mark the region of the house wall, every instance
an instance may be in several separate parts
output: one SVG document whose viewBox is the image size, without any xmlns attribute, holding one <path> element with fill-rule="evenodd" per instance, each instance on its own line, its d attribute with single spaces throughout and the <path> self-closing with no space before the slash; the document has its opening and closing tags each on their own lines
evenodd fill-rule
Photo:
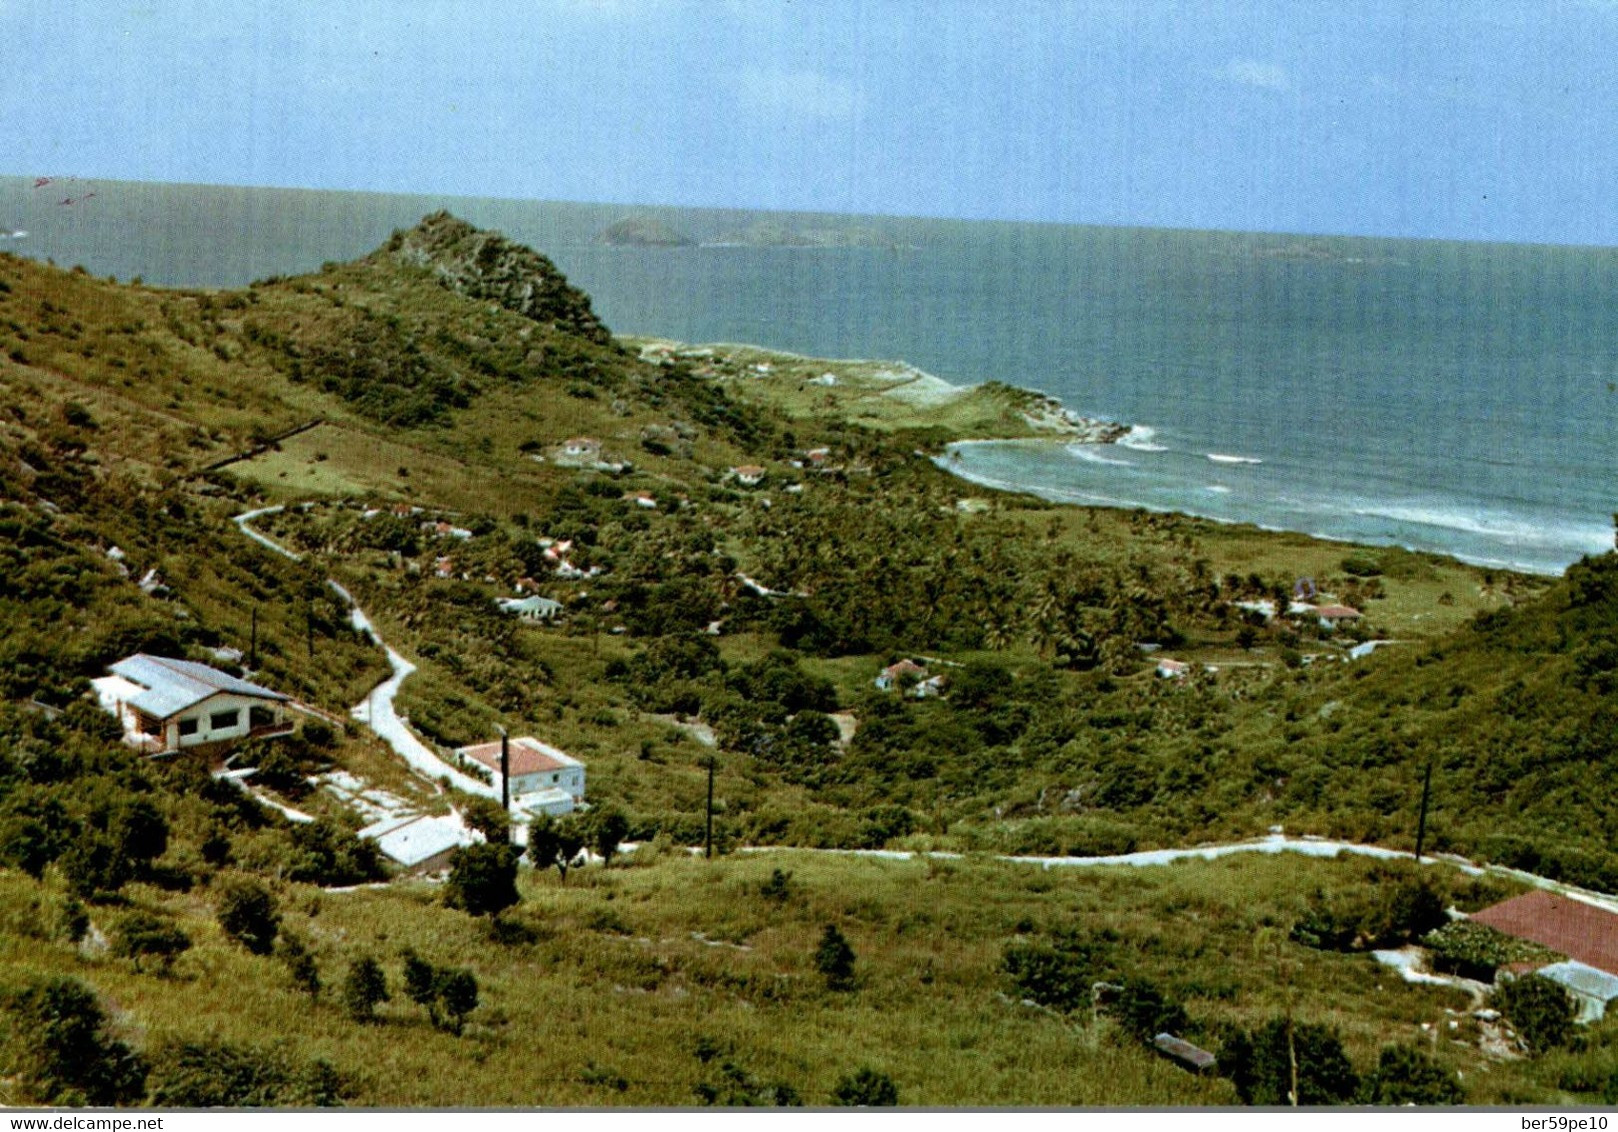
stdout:
<svg viewBox="0 0 1618 1132">
<path fill-rule="evenodd" d="M 218 693 L 181 712 L 167 721 L 165 738 L 167 749 L 178 749 L 205 743 L 242 738 L 251 730 L 250 716 L 253 706 L 271 710 L 277 722 L 284 720 L 284 706 L 281 702 L 227 693 Z M 189 734 L 182 734 L 181 723 L 194 720 L 197 728 Z M 216 717 L 236 712 L 235 723 L 216 722 Z"/>
<path fill-rule="evenodd" d="M 513 776 L 511 782 L 513 794 L 535 793 L 541 790 L 553 788 L 565 790 L 577 800 L 583 798 L 585 791 L 584 767 L 580 766 Z"/>
</svg>

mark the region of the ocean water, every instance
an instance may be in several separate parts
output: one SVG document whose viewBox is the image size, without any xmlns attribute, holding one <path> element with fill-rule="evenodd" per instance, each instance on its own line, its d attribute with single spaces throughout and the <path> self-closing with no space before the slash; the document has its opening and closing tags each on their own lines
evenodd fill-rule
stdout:
<svg viewBox="0 0 1618 1132">
<path fill-rule="evenodd" d="M 1173 510 L 1337 538 L 1439 551 L 1481 563 L 1549 573 L 1612 546 L 1618 488 L 1618 250 L 867 218 L 772 217 L 788 227 L 858 226 L 881 234 L 891 248 L 611 248 L 591 242 L 599 229 L 627 215 L 654 215 L 698 240 L 715 240 L 756 218 L 743 212 L 109 183 L 35 189 L 31 180 L 0 178 L 0 230 L 27 229 L 27 238 L 0 240 L 0 249 L 171 286 L 227 286 L 358 256 L 438 206 L 539 248 L 589 293 L 613 330 L 701 341 L 751 342 L 815 355 L 902 359 L 958 384 L 995 379 L 1052 393 L 1076 411 L 1137 426 L 1121 445 L 963 444 L 943 464 L 968 479 L 1079 502 Z M 88 190 L 97 196 L 65 206 L 56 201 Z"/>
</svg>

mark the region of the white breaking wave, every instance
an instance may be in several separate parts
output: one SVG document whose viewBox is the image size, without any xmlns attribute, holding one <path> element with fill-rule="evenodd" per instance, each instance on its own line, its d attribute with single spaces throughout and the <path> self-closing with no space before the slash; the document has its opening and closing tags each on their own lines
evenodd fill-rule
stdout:
<svg viewBox="0 0 1618 1132">
<path fill-rule="evenodd" d="M 1071 455 L 1085 462 L 1110 466 L 1129 467 L 1136 466 L 1130 461 L 1112 458 L 1102 455 L 1097 449 L 1097 445 L 1075 444 L 1066 446 L 1066 451 Z"/>
<path fill-rule="evenodd" d="M 1210 461 L 1221 464 L 1238 465 L 1256 465 L 1264 463 L 1261 458 L 1242 455 L 1236 455 L 1217 453 L 1207 453 L 1206 458 Z"/>
<path fill-rule="evenodd" d="M 1364 517 L 1389 519 L 1393 521 L 1441 528 L 1533 545 L 1557 546 L 1567 544 L 1583 546 L 1592 552 L 1604 551 L 1611 536 L 1608 528 L 1580 525 L 1545 523 L 1501 515 L 1490 515 L 1439 506 L 1403 505 L 1370 505 L 1353 509 L 1353 514 Z"/>
<path fill-rule="evenodd" d="M 1228 494 L 1233 490 L 1227 486 L 1218 484 L 1206 485 L 1205 491 L 1221 494 Z"/>
<path fill-rule="evenodd" d="M 1151 427 L 1142 425 L 1136 425 L 1131 427 L 1127 433 L 1116 441 L 1117 445 L 1131 450 L 1151 453 L 1169 451 L 1168 446 L 1155 443 L 1156 430 Z"/>
</svg>

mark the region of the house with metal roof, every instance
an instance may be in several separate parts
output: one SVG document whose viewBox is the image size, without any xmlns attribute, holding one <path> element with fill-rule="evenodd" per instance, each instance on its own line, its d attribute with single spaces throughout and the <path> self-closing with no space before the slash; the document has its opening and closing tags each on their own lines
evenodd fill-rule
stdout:
<svg viewBox="0 0 1618 1132">
<path fill-rule="evenodd" d="M 496 603 L 503 612 L 531 621 L 551 621 L 562 611 L 562 604 L 557 600 L 535 594 L 522 598 L 501 597 L 496 599 Z"/>
<path fill-rule="evenodd" d="M 286 714 L 290 697 L 194 661 L 137 654 L 109 666 L 109 674 L 92 681 L 101 706 L 123 724 L 126 743 L 153 754 L 171 752 L 197 745 L 288 734 L 294 729 Z"/>
</svg>

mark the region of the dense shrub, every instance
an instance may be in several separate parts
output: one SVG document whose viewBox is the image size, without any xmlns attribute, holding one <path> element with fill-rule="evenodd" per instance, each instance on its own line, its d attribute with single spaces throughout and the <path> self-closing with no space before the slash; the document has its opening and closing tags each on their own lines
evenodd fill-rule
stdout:
<svg viewBox="0 0 1618 1132">
<path fill-rule="evenodd" d="M 1073 930 L 1056 934 L 1049 943 L 1014 943 L 1008 946 L 1003 956 L 1002 964 L 1020 997 L 1051 1009 L 1069 1012 L 1091 1004 L 1092 987 L 1103 971 L 1111 950 L 1109 941 L 1083 937 Z"/>
<path fill-rule="evenodd" d="M 79 1106 L 129 1104 L 142 1097 L 147 1068 L 143 1060 L 121 1041 L 108 1034 L 106 1014 L 92 991 L 77 980 L 60 977 L 32 983 L 3 997 L 6 1028 L 2 1047 L 5 1073 L 21 1087 L 24 1099 L 43 1104 Z"/>
<path fill-rule="evenodd" d="M 211 1040 L 174 1042 L 159 1047 L 152 1056 L 148 1103 L 160 1107 L 207 1108 L 331 1107 L 340 1105 L 347 1086 L 331 1063 L 318 1059 L 299 1064 L 285 1051 Z"/>
<path fill-rule="evenodd" d="M 1253 1032 L 1238 1030 L 1227 1040 L 1217 1056 L 1220 1072 L 1231 1079 L 1243 1104 L 1280 1106 L 1292 1104 L 1294 1056 L 1297 1075 L 1297 1105 L 1340 1105 L 1354 1097 L 1360 1081 L 1335 1032 L 1318 1024 L 1292 1022 L 1278 1017 Z"/>
<path fill-rule="evenodd" d="M 1574 1036 L 1575 1002 L 1561 986 L 1539 975 L 1529 975 L 1507 981 L 1490 995 L 1490 1005 L 1501 1013 L 1514 1029 L 1522 1043 L 1530 1052 L 1538 1054 L 1568 1044 Z"/>
<path fill-rule="evenodd" d="M 493 915 L 518 903 L 520 898 L 516 888 L 518 851 L 514 846 L 484 843 L 467 846 L 454 853 L 444 891 L 445 905 L 463 910 L 474 916 Z"/>
<path fill-rule="evenodd" d="M 1382 1049 L 1376 1069 L 1367 1075 L 1361 1087 L 1359 1102 L 1374 1105 L 1459 1105 L 1465 1102 L 1465 1093 L 1455 1074 L 1422 1050 L 1409 1046 L 1387 1046 Z"/>
<path fill-rule="evenodd" d="M 122 917 L 114 924 L 110 934 L 111 950 L 114 955 L 132 960 L 136 971 L 141 970 L 143 959 L 155 959 L 161 971 L 166 972 L 171 968 L 175 958 L 191 947 L 191 939 L 174 921 L 138 909 Z"/>
<path fill-rule="evenodd" d="M 815 969 L 824 977 L 827 987 L 836 991 L 852 990 L 855 985 L 854 967 L 856 959 L 855 952 L 841 931 L 834 924 L 827 924 L 814 953 Z"/>
<path fill-rule="evenodd" d="M 280 925 L 280 919 L 272 894 L 259 882 L 245 877 L 223 883 L 216 909 L 217 920 L 225 934 L 240 943 L 254 954 L 265 955 L 271 953 Z"/>
<path fill-rule="evenodd" d="M 868 1067 L 864 1067 L 840 1079 L 833 1091 L 832 1100 L 833 1105 L 851 1107 L 891 1107 L 899 1105 L 899 1094 L 896 1084 L 888 1074 Z"/>
</svg>

